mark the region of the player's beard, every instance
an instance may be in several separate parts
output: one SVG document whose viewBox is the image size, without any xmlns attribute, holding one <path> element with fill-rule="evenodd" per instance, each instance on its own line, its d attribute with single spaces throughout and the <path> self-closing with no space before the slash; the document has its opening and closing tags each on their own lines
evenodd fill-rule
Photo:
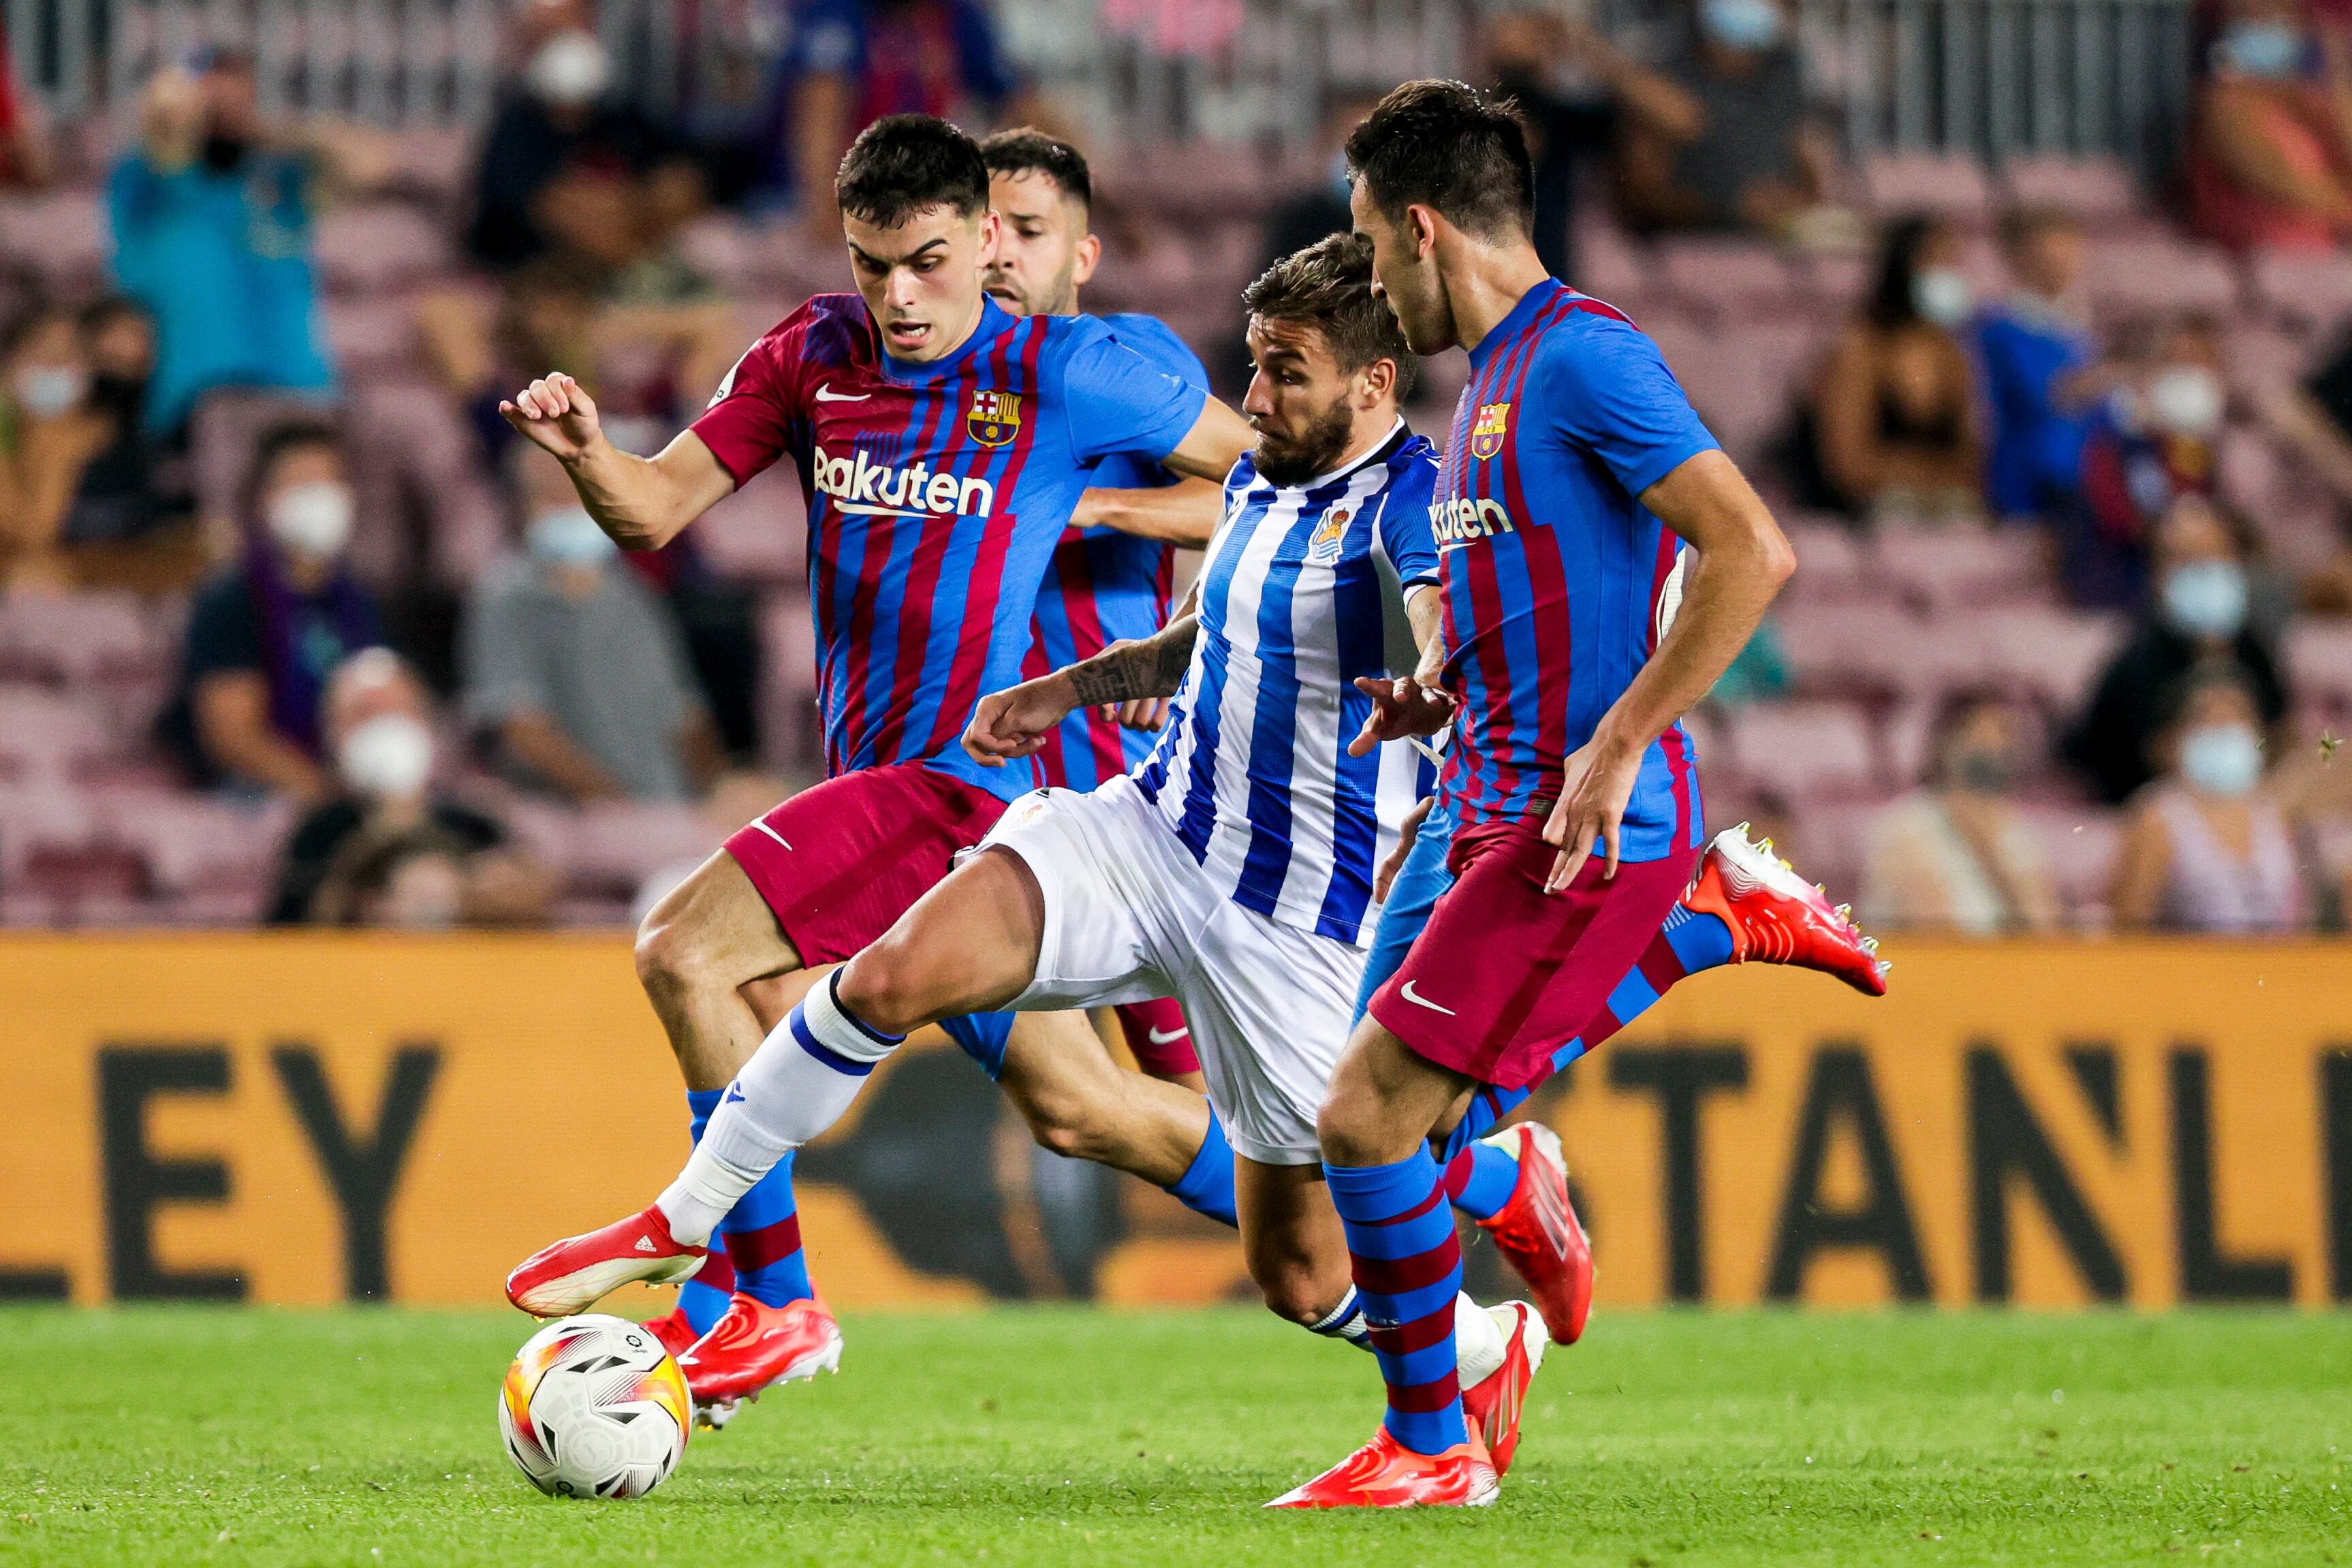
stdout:
<svg viewBox="0 0 2352 1568">
<path fill-rule="evenodd" d="M 1352 432 L 1352 413 L 1343 396 L 1311 421 L 1295 440 L 1282 440 L 1262 430 L 1255 461 L 1259 476 L 1276 485 L 1297 485 L 1332 470 L 1346 449 Z"/>
</svg>

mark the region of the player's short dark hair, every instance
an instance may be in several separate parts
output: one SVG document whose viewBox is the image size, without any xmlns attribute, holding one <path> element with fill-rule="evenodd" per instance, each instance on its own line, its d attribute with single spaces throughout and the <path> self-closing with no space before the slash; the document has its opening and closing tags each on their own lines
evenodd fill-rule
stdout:
<svg viewBox="0 0 2352 1568">
<path fill-rule="evenodd" d="M 1532 234 L 1534 206 L 1533 169 L 1524 126 L 1511 100 L 1480 91 L 1458 81 L 1429 79 L 1405 83 L 1388 93 L 1349 137 L 1344 149 L 1352 174 L 1364 183 L 1372 204 L 1393 223 L 1412 205 L 1426 205 L 1467 233 L 1493 241 Z"/>
<path fill-rule="evenodd" d="M 1396 364 L 1396 394 L 1400 400 L 1409 395 L 1418 374 L 1418 359 L 1408 347 L 1394 312 L 1372 293 L 1371 249 L 1368 241 L 1355 235 L 1333 234 L 1279 260 L 1244 289 L 1244 305 L 1254 318 L 1310 325 L 1319 332 L 1342 371 L 1352 374 L 1382 358 Z"/>
<path fill-rule="evenodd" d="M 966 132 L 945 121 L 929 115 L 902 114 L 885 117 L 860 132 L 842 160 L 835 184 L 839 207 L 847 215 L 887 229 L 932 207 L 948 206 L 968 218 L 986 212 L 989 199 L 989 173 L 977 142 Z"/>
<path fill-rule="evenodd" d="M 1030 126 L 998 131 L 980 142 L 986 169 L 992 176 L 1036 173 L 1045 174 L 1065 195 L 1090 207 L 1092 196 L 1090 169 L 1083 153 L 1069 142 Z"/>
</svg>

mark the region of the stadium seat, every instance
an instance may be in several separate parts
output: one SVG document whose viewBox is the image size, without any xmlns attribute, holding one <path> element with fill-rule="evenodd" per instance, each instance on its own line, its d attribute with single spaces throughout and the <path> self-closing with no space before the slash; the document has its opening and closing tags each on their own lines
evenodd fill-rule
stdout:
<svg viewBox="0 0 2352 1568">
<path fill-rule="evenodd" d="M 137 599 L 127 594 L 89 593 L 59 595 L 16 594 L 0 599 L 0 679 L 78 686 L 110 679 L 130 679 L 152 675 L 166 668 L 173 654 Z"/>
<path fill-rule="evenodd" d="M 1992 191 L 1982 166 L 1970 158 L 1921 153 L 1877 154 L 1864 162 L 1860 174 L 1867 205 L 1880 214 L 1930 212 L 1966 225 L 1977 226 L 1988 221 L 1993 207 Z"/>
<path fill-rule="evenodd" d="M 1776 845 L 1807 877 L 1821 885 L 1837 903 L 1852 903 L 1859 900 L 1871 824 L 1885 807 L 1883 800 L 1826 800 L 1801 799 L 1793 803 L 1786 842 Z"/>
<path fill-rule="evenodd" d="M 1733 710 L 1725 721 L 1739 774 L 1754 787 L 1774 790 L 1790 801 L 1871 796 L 1880 791 L 1884 774 L 1868 724 L 1858 709 L 1845 702 L 1820 700 L 1758 703 Z"/>
<path fill-rule="evenodd" d="M 822 757 L 821 733 L 816 708 L 815 637 L 810 604 L 804 591 L 771 591 L 764 598 L 760 620 L 766 678 L 761 684 L 762 765 L 786 772 L 813 768 Z"/>
<path fill-rule="evenodd" d="M 1823 252 L 1806 258 L 1801 276 L 1807 292 L 1817 300 L 1823 310 L 1842 316 L 1859 303 L 1873 285 L 1874 264 L 1871 258 L 1864 254 Z"/>
<path fill-rule="evenodd" d="M 100 194 L 88 188 L 67 188 L 35 196 L 14 196 L 0 203 L 0 262 L 30 270 L 45 289 L 56 293 L 79 294 L 94 288 L 102 275 L 110 247 Z"/>
<path fill-rule="evenodd" d="M 2314 710 L 2338 715 L 2352 711 L 2352 626 L 2343 622 L 2304 619 L 2289 626 L 2282 641 L 2288 683 L 2301 702 Z"/>
<path fill-rule="evenodd" d="M 1777 311 L 1788 306 L 1799 290 L 1799 280 L 1787 261 L 1773 248 L 1760 241 L 1723 238 L 1679 238 L 1660 242 L 1656 253 L 1657 273 L 1664 284 L 1692 307 L 1735 318 L 1748 313 Z"/>
<path fill-rule="evenodd" d="M 807 513 L 791 464 L 780 462 L 716 505 L 695 522 L 694 532 L 708 564 L 722 576 L 755 583 L 798 584 L 806 578 Z"/>
<path fill-rule="evenodd" d="M 2228 333 L 2223 344 L 2225 377 L 2231 392 L 2258 405 L 2261 399 L 2300 380 L 2313 363 L 2313 348 L 2303 338 L 2275 326 L 2242 319 Z"/>
<path fill-rule="evenodd" d="M 2047 597 L 2049 585 L 2038 538 L 2022 529 L 1979 530 L 1949 528 L 1931 530 L 1885 530 L 1876 537 L 1872 557 L 1874 577 L 1926 610 Z"/>
<path fill-rule="evenodd" d="M 410 369 L 415 362 L 417 345 L 415 300 L 398 295 L 388 298 L 329 299 L 322 309 L 327 338 L 338 370 L 352 381 L 370 381 Z"/>
<path fill-rule="evenodd" d="M 1801 516 L 1790 519 L 1783 527 L 1796 555 L 1796 571 L 1785 592 L 1783 604 L 1847 603 L 1885 598 L 1885 589 L 1874 572 L 1867 546 L 1841 518 L 1808 519 Z"/>
<path fill-rule="evenodd" d="M 1906 689 L 1905 680 L 1893 663 L 1902 651 L 1919 643 L 1927 633 L 1927 624 L 1907 609 L 1885 603 L 1816 604 L 1791 603 L 1779 620 L 1781 641 L 1801 691 L 1828 694 L 1891 694 Z"/>
<path fill-rule="evenodd" d="M 2252 300 L 2275 320 L 2305 332 L 2331 332 L 2352 310 L 2352 263 L 2338 254 L 2315 255 L 2279 251 L 2255 252 L 2247 264 Z"/>
<path fill-rule="evenodd" d="M 142 860 L 147 886 L 153 893 L 176 896 L 200 892 L 241 892 L 252 898 L 271 880 L 283 840 L 292 826 L 293 809 L 281 799 L 253 806 L 232 805 L 213 797 L 143 785 L 91 790 L 92 813 L 109 841 L 133 849 Z M 257 908 L 248 907 L 247 919 L 258 915 Z"/>
<path fill-rule="evenodd" d="M 2105 318 L 2194 310 L 2226 316 L 2236 307 L 2240 290 L 2238 275 L 2222 251 L 2209 245 L 2168 237 L 2105 240 L 2094 246 L 2087 271 L 2087 283 L 2095 308 Z"/>
<path fill-rule="evenodd" d="M 1985 610 L 1974 618 L 1986 658 L 1985 677 L 2019 696 L 2037 701 L 2048 713 L 2070 714 L 2087 699 L 2091 687 L 2126 630 L 2125 618 L 2116 615 L 2034 605 L 2011 605 Z"/>
<path fill-rule="evenodd" d="M 1653 260 L 1621 229 L 1607 221 L 1580 217 L 1574 226 L 1573 240 L 1580 288 L 1588 294 L 1609 301 L 1643 319 L 1643 306 L 1660 292 Z"/>
<path fill-rule="evenodd" d="M 2084 804 L 2023 805 L 2020 809 L 2043 847 L 2067 925 L 2078 930 L 2101 931 L 2111 925 L 2110 900 L 2113 877 L 2123 833 L 2118 815 L 2107 808 Z"/>
<path fill-rule="evenodd" d="M 379 201 L 329 212 L 317 225 L 313 249 L 320 275 L 329 293 L 367 298 L 381 297 L 385 291 L 450 271 L 455 262 L 445 235 L 412 205 L 401 202 Z"/>
<path fill-rule="evenodd" d="M 83 795 L 55 780 L 21 781 L 0 784 L 0 891 L 15 892 L 26 859 L 36 848 L 75 848 L 90 843 L 98 835 L 98 821 Z"/>
<path fill-rule="evenodd" d="M 2144 217 L 2147 205 L 2134 175 L 2119 160 L 2105 156 L 2077 157 L 2042 155 L 2010 159 L 2000 170 L 2000 182 L 2010 203 L 2061 210 L 2086 229 L 2111 229 Z"/>
<path fill-rule="evenodd" d="M 358 515 L 349 558 L 355 574 L 386 592 L 427 576 L 452 589 L 463 589 L 500 552 L 507 533 L 504 505 L 481 458 L 478 438 L 440 389 L 422 382 L 404 379 L 355 387 L 346 426 Z"/>
<path fill-rule="evenodd" d="M 0 778 L 63 784 L 81 764 L 119 750 L 121 738 L 109 733 L 93 705 L 23 685 L 0 687 Z"/>
</svg>

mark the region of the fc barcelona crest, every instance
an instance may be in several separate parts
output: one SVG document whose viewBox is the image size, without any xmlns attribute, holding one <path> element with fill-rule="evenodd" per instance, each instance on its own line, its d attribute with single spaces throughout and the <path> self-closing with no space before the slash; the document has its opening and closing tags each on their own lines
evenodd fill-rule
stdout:
<svg viewBox="0 0 2352 1568">
<path fill-rule="evenodd" d="M 1022 395 L 992 389 L 982 389 L 974 391 L 967 417 L 967 431 L 971 440 L 987 447 L 995 447 L 1010 444 L 1019 434 L 1022 414 Z"/>
<path fill-rule="evenodd" d="M 1511 404 L 1506 402 L 1478 405 L 1469 445 L 1475 459 L 1484 460 L 1495 457 L 1501 449 L 1507 433 Z"/>
</svg>

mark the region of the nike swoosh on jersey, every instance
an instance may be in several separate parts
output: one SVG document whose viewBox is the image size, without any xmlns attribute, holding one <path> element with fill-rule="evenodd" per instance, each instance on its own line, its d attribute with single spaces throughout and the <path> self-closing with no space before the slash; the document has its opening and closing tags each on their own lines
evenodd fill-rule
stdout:
<svg viewBox="0 0 2352 1568">
<path fill-rule="evenodd" d="M 1401 988 L 1401 994 L 1404 999 L 1415 1005 L 1450 1016 L 1456 1016 L 1454 1010 L 1441 1005 L 1416 994 L 1414 982 L 1408 980 Z"/>
<path fill-rule="evenodd" d="M 1189 1034 L 1189 1026 L 1173 1030 L 1164 1031 L 1157 1027 L 1150 1027 L 1147 1032 L 1150 1042 L 1157 1046 L 1163 1046 L 1186 1037 Z"/>
<path fill-rule="evenodd" d="M 821 384 L 816 391 L 815 399 L 820 402 L 857 401 L 867 400 L 871 395 L 848 395 L 833 393 L 828 384 Z"/>
</svg>

